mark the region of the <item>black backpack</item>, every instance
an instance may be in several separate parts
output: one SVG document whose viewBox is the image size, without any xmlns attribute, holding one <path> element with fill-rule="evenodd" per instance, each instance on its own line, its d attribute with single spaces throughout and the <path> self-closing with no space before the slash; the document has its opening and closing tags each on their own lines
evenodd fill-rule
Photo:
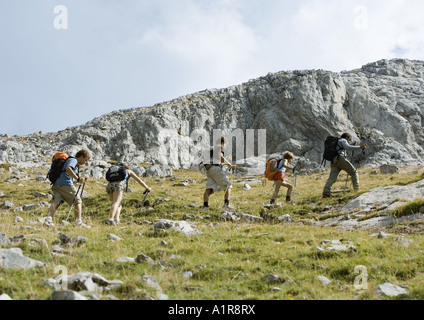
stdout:
<svg viewBox="0 0 424 320">
<path fill-rule="evenodd" d="M 106 173 L 106 180 L 109 182 L 113 182 L 124 181 L 127 175 L 127 170 L 125 167 L 121 166 L 111 166 Z"/>
<path fill-rule="evenodd" d="M 340 138 L 333 136 L 328 136 L 325 141 L 324 144 L 324 152 L 323 156 L 322 165 L 326 160 L 331 162 L 332 160 L 333 162 L 334 157 L 339 155 L 338 151 L 340 150 L 338 143 L 340 139 Z"/>
<path fill-rule="evenodd" d="M 64 170 L 64 165 L 66 161 L 70 158 L 75 158 L 72 156 L 70 156 L 63 152 L 58 152 L 53 156 L 52 161 L 52 163 L 49 171 L 47 175 L 47 177 L 51 183 L 52 184 L 54 184 Z"/>
</svg>

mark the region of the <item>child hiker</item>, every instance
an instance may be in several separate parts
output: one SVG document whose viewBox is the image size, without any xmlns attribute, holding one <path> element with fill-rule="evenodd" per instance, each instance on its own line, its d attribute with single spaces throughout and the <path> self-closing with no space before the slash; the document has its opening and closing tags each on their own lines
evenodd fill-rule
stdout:
<svg viewBox="0 0 424 320">
<path fill-rule="evenodd" d="M 270 201 L 270 204 L 274 204 L 276 199 L 278 196 L 281 186 L 287 187 L 286 202 L 290 202 L 291 200 L 291 194 L 293 190 L 293 186 L 289 183 L 284 180 L 284 173 L 288 170 L 286 169 L 295 171 L 296 168 L 288 166 L 288 165 L 294 158 L 294 154 L 290 152 L 286 152 L 288 153 L 285 153 L 283 158 L 278 167 L 278 171 L 274 179 L 275 183 L 275 188 L 274 192 Z"/>
<path fill-rule="evenodd" d="M 122 208 L 121 202 L 123 197 L 123 193 L 128 183 L 128 179 L 131 177 L 143 187 L 150 192 L 151 188 L 147 186 L 145 182 L 138 177 L 126 164 L 121 163 L 118 166 L 125 169 L 124 170 L 123 180 L 117 181 L 110 181 L 106 187 L 106 192 L 112 202 L 110 210 L 109 218 L 106 222 L 106 224 L 111 225 L 118 225 L 120 221 L 120 215 Z"/>
</svg>

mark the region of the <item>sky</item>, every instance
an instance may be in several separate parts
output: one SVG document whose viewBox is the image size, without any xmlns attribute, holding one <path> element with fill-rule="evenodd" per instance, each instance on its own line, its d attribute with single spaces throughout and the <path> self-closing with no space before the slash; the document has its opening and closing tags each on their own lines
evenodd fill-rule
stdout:
<svg viewBox="0 0 424 320">
<path fill-rule="evenodd" d="M 0 135 L 26 135 L 38 132 L 55 132 L 83 124 L 97 117 L 113 111 L 137 107 L 147 107 L 206 89 L 224 88 L 279 71 L 321 69 L 337 72 L 356 69 L 368 63 L 383 59 L 404 58 L 424 61 L 424 1 L 418 0 L 237 0 L 0 0 L 0 104 L 1 110 Z"/>
</svg>

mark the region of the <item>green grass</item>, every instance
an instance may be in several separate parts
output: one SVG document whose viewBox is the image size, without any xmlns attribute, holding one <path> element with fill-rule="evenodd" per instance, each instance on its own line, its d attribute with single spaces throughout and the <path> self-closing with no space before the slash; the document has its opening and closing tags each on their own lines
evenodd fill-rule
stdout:
<svg viewBox="0 0 424 320">
<path fill-rule="evenodd" d="M 272 210 L 264 209 L 262 204 L 269 202 L 273 189 L 272 184 L 251 184 L 252 190 L 242 191 L 243 179 L 237 179 L 231 200 L 237 211 L 264 217 L 264 224 L 254 224 L 222 221 L 221 217 L 223 201 L 223 191 L 211 195 L 211 210 L 204 212 L 201 208 L 206 178 L 200 174 L 185 170 L 175 171 L 176 182 L 168 178 L 145 178 L 146 183 L 154 189 L 148 197 L 149 205 L 141 208 L 144 190 L 132 180 L 129 185 L 133 192 L 124 195 L 121 225 L 117 226 L 104 225 L 111 204 L 104 191 L 105 180 L 89 179 L 85 189 L 91 196 L 83 198 L 83 219 L 92 229 L 64 226 L 59 222 L 68 214 L 69 206 L 64 204 L 55 215 L 55 226 L 51 228 L 38 224 L 31 229 L 19 228 L 29 221 L 46 216 L 48 208 L 44 207 L 31 211 L 16 212 L 1 207 L 5 200 L 13 201 L 15 207 L 49 200 L 34 197 L 35 191 L 48 192 L 49 184 L 34 181 L 36 171 L 26 170 L 31 179 L 11 183 L 5 182 L 14 166 L 2 166 L 0 170 L 0 191 L 6 194 L 0 198 L 0 232 L 10 237 L 24 235 L 28 239 L 19 246 L 26 256 L 47 263 L 47 267 L 29 270 L 8 270 L 0 268 L 0 294 L 5 293 L 16 300 L 50 299 L 53 289 L 42 285 L 42 280 L 58 276 L 54 268 L 64 266 L 70 274 L 84 271 L 95 272 L 110 280 L 118 279 L 124 282 L 123 287 L 111 293 L 120 299 L 129 300 L 157 297 L 156 292 L 142 281 L 142 275 L 153 275 L 170 299 L 191 300 L 203 299 L 208 300 L 304 300 L 351 300 L 360 291 L 354 287 L 356 266 L 365 266 L 368 272 L 367 289 L 363 290 L 358 299 L 389 299 L 375 296 L 375 289 L 384 282 L 408 286 L 410 293 L 407 299 L 424 299 L 424 257 L 422 253 L 424 238 L 421 232 L 407 235 L 414 242 L 407 248 L 401 245 L 396 235 L 385 239 L 373 238 L 369 232 L 346 231 L 329 228 L 319 228 L 308 222 L 338 215 L 338 208 L 357 195 L 347 192 L 341 192 L 331 199 L 322 199 L 321 192 L 329 172 L 307 176 L 298 176 L 295 200 L 296 205 L 284 204 L 285 188 L 281 189 L 277 202 L 283 202 L 283 206 Z M 370 175 L 368 170 L 360 170 L 361 193 L 379 186 L 408 184 L 422 178 L 421 173 L 411 174 L 405 170 L 395 175 Z M 157 219 L 184 220 L 188 215 L 202 233 L 194 236 L 184 236 L 173 230 L 155 235 L 152 225 Z M 87 244 L 69 249 L 64 258 L 52 255 L 52 246 L 58 242 L 61 232 L 71 237 L 82 236 L 88 239 Z M 358 250 L 351 252 L 322 252 L 317 249 L 323 240 L 341 240 L 352 241 Z M 115 259 L 125 256 L 135 257 L 142 252 L 164 267 L 143 264 L 118 264 Z M 397 209 L 394 215 L 399 216 L 416 212 L 424 203 L 417 201 Z M 275 274 L 285 281 L 280 284 L 269 284 L 260 279 L 270 273 Z M 290 214 L 295 223 L 279 224 L 277 219 L 282 214 Z M 186 187 L 173 185 L 188 178 L 197 181 Z M 113 242 L 106 237 L 110 232 L 124 239 L 120 242 Z M 34 243 L 35 238 L 46 239 L 49 249 Z M 329 286 L 323 286 L 317 277 L 321 275 L 331 280 Z M 346 178 L 342 174 L 334 189 L 344 186 Z M 185 279 L 180 272 L 192 271 L 192 279 Z M 16 215 L 25 219 L 23 224 L 14 222 Z M 323 209 L 328 205 L 333 207 L 331 213 Z M 160 245 L 162 240 L 167 242 L 167 246 Z"/>
</svg>

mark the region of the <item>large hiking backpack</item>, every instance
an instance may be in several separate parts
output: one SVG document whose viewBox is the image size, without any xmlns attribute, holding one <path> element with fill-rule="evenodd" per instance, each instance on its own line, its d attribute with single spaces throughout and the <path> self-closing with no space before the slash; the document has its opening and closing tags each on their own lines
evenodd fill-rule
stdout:
<svg viewBox="0 0 424 320">
<path fill-rule="evenodd" d="M 65 162 L 70 158 L 75 158 L 71 156 L 70 156 L 64 152 L 57 152 L 53 157 L 51 166 L 47 176 L 47 177 L 53 185 L 54 184 L 64 170 L 63 166 L 64 166 Z"/>
<path fill-rule="evenodd" d="M 127 170 L 125 167 L 121 166 L 117 165 L 119 166 L 114 166 L 110 167 L 106 173 L 106 180 L 109 182 L 113 182 L 124 181 L 127 175 Z"/>
<path fill-rule="evenodd" d="M 204 158 L 201 154 L 201 156 L 196 157 L 193 161 L 190 166 L 191 170 L 202 173 L 202 174 L 206 174 L 206 170 L 204 162 Z"/>
<path fill-rule="evenodd" d="M 338 152 L 340 149 L 339 145 L 338 147 L 339 138 L 334 136 L 328 136 L 325 141 L 324 144 L 324 150 L 322 163 L 324 163 L 326 160 L 331 162 L 339 153 Z"/>
<path fill-rule="evenodd" d="M 277 174 L 279 165 L 282 160 L 283 159 L 272 158 L 268 160 L 266 164 L 265 175 L 264 173 L 265 177 L 266 178 L 270 181 L 274 181 L 275 177 Z"/>
</svg>

